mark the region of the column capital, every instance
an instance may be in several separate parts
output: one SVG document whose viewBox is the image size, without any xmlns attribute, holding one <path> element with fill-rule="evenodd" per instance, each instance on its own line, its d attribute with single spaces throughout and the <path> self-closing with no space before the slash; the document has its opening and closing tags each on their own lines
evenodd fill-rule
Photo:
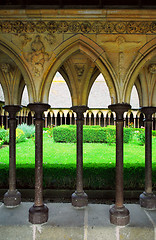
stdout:
<svg viewBox="0 0 156 240">
<path fill-rule="evenodd" d="M 18 105 L 5 105 L 4 107 L 3 105 L 3 110 L 4 108 L 6 112 L 7 111 L 9 113 L 9 117 L 10 119 L 14 119 L 16 117 L 16 113 L 20 111 L 22 108 L 22 106 Z"/>
<path fill-rule="evenodd" d="M 75 106 L 71 107 L 71 111 L 72 109 L 77 115 L 77 120 L 83 120 L 83 113 L 89 109 L 90 108 L 84 105 L 80 105 L 82 106 Z"/>
<path fill-rule="evenodd" d="M 90 108 L 84 105 L 79 105 L 81 106 L 72 106 L 71 109 L 72 110 L 76 113 L 78 114 L 79 113 L 84 113 L 85 112 Z"/>
<path fill-rule="evenodd" d="M 36 119 L 41 119 L 42 117 L 43 112 L 48 110 L 50 107 L 50 105 L 45 103 L 30 103 L 30 105 L 29 103 L 27 107 L 32 111 L 35 112 Z"/>
<path fill-rule="evenodd" d="M 145 120 L 148 121 L 152 121 L 152 114 L 156 112 L 156 107 L 148 106 L 150 107 L 144 107 L 140 108 L 140 111 L 145 114 Z"/>
<path fill-rule="evenodd" d="M 118 120 L 122 120 L 123 118 L 123 113 L 129 110 L 130 108 L 131 110 L 131 105 L 127 103 L 116 103 L 118 104 L 113 104 L 108 106 L 108 108 L 112 111 L 116 113 L 116 119 Z"/>
</svg>

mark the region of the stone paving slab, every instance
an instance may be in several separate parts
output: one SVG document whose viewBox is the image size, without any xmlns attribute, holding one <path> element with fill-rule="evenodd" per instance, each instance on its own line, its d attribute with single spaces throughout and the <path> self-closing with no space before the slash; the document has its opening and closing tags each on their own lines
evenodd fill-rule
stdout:
<svg viewBox="0 0 156 240">
<path fill-rule="evenodd" d="M 3 204 L 0 203 L 0 240 L 156 240 L 156 211 L 148 211 L 142 208 L 136 204 L 127 204 L 126 206 L 130 212 L 130 222 L 127 226 L 123 227 L 115 226 L 109 222 L 109 210 L 111 206 L 103 204 L 89 204 L 87 208 L 81 209 L 76 209 L 72 207 L 70 203 L 48 203 L 47 205 L 49 209 L 49 218 L 47 223 L 40 225 L 34 225 L 28 222 L 28 214 L 29 208 L 34 204 L 29 202 L 25 202 L 16 208 L 10 209 L 6 208 Z"/>
</svg>

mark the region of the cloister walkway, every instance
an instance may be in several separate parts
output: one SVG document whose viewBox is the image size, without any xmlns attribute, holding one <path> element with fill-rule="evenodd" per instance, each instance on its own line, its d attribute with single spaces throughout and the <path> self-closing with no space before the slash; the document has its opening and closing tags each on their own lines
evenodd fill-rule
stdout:
<svg viewBox="0 0 156 240">
<path fill-rule="evenodd" d="M 0 239 L 3 240 L 156 240 L 156 211 L 154 210 L 152 211 L 143 209 L 137 204 L 126 204 L 126 206 L 129 210 L 131 215 L 130 222 L 127 226 L 122 227 L 111 224 L 109 220 L 109 213 L 110 205 L 100 204 L 89 204 L 86 208 L 82 209 L 76 209 L 69 203 L 48 203 L 47 205 L 49 209 L 49 219 L 47 223 L 41 225 L 39 224 L 33 225 L 28 222 L 28 211 L 32 204 L 31 202 L 22 202 L 17 208 L 9 209 L 4 206 L 3 203 L 0 203 Z"/>
</svg>

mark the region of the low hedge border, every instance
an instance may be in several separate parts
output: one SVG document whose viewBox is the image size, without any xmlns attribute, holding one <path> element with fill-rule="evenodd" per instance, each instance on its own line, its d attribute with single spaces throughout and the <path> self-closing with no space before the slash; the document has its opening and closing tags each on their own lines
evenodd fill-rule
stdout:
<svg viewBox="0 0 156 240">
<path fill-rule="evenodd" d="M 43 187 L 46 189 L 75 189 L 76 187 L 75 183 L 76 183 L 76 165 L 48 164 L 43 168 Z M 85 164 L 83 170 L 83 177 L 84 189 L 100 189 L 111 190 L 115 189 L 115 164 L 110 165 L 106 164 L 90 165 L 92 164 Z M 145 182 L 144 184 L 145 174 L 145 170 L 144 166 L 140 165 L 135 165 L 125 164 L 124 169 L 124 190 L 137 190 L 141 189 L 144 190 Z M 17 165 L 16 173 L 17 179 L 17 188 L 25 188 L 29 189 L 34 188 L 35 170 L 33 166 L 25 165 L 26 166 Z M 1 174 L 0 183 L 0 188 L 7 188 L 8 184 L 9 166 L 0 164 L 0 169 Z M 156 188 L 156 166 L 153 166 L 153 187 Z"/>
<path fill-rule="evenodd" d="M 83 142 L 86 143 L 108 143 L 110 144 L 116 142 L 116 130 L 115 126 L 102 127 L 98 126 L 90 126 L 84 125 L 83 128 Z M 62 126 L 58 126 L 53 129 L 53 137 L 55 142 L 74 143 L 76 142 L 76 126 L 74 125 L 60 125 Z M 133 130 L 130 128 L 124 128 L 124 137 L 123 139 L 124 143 L 128 143 L 132 138 L 132 134 Z"/>
</svg>

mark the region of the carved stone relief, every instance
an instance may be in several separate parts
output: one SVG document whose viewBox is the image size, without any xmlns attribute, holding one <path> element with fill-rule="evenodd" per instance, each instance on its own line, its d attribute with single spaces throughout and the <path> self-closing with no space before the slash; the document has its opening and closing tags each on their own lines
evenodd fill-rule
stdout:
<svg viewBox="0 0 156 240">
<path fill-rule="evenodd" d="M 13 72 L 14 70 L 12 66 L 8 63 L 2 63 L 0 66 L 0 68 L 4 76 L 7 80 L 8 84 L 9 83 L 13 80 Z"/>
<path fill-rule="evenodd" d="M 61 33 L 67 32 L 76 33 L 78 32 L 83 33 L 91 33 L 89 32 L 98 33 L 105 33 L 110 34 L 108 33 L 119 34 L 125 33 L 128 34 L 155 34 L 156 32 L 156 22 L 152 21 L 148 22 L 144 21 L 140 22 L 136 21 L 122 21 L 118 22 L 108 21 L 34 21 L 36 22 L 28 21 L 1 21 L 0 24 L 0 32 L 5 33 L 36 33 L 34 32 L 41 33 L 56 33 L 54 32 Z"/>
<path fill-rule="evenodd" d="M 156 64 L 151 64 L 148 69 L 149 69 L 149 71 L 150 73 L 155 74 L 156 72 Z"/>
<path fill-rule="evenodd" d="M 24 56 L 27 61 L 27 62 L 31 64 L 34 75 L 38 77 L 39 76 L 40 76 L 43 71 L 45 62 L 49 60 L 50 56 L 45 50 L 45 47 L 42 41 L 41 42 L 41 38 L 38 34 L 33 41 L 31 43 L 31 51 L 28 53 L 23 53 Z"/>
<path fill-rule="evenodd" d="M 120 80 L 120 85 L 121 85 L 125 78 L 125 75 L 128 68 L 131 63 L 130 61 L 131 59 L 131 55 L 134 59 L 134 54 L 136 53 L 137 55 L 137 49 L 139 49 L 141 41 L 131 40 L 131 41 L 126 39 L 126 37 L 120 35 L 112 40 L 112 38 L 102 39 L 101 40 L 98 44 L 102 45 L 105 50 L 106 54 L 108 54 L 108 58 L 109 58 L 118 76 L 119 82 Z M 116 27 L 120 33 L 123 31 L 123 27 L 122 24 L 117 24 Z"/>
<path fill-rule="evenodd" d="M 74 65 L 78 78 L 80 79 L 83 75 L 85 69 L 85 65 L 81 64 L 76 64 Z"/>
</svg>

